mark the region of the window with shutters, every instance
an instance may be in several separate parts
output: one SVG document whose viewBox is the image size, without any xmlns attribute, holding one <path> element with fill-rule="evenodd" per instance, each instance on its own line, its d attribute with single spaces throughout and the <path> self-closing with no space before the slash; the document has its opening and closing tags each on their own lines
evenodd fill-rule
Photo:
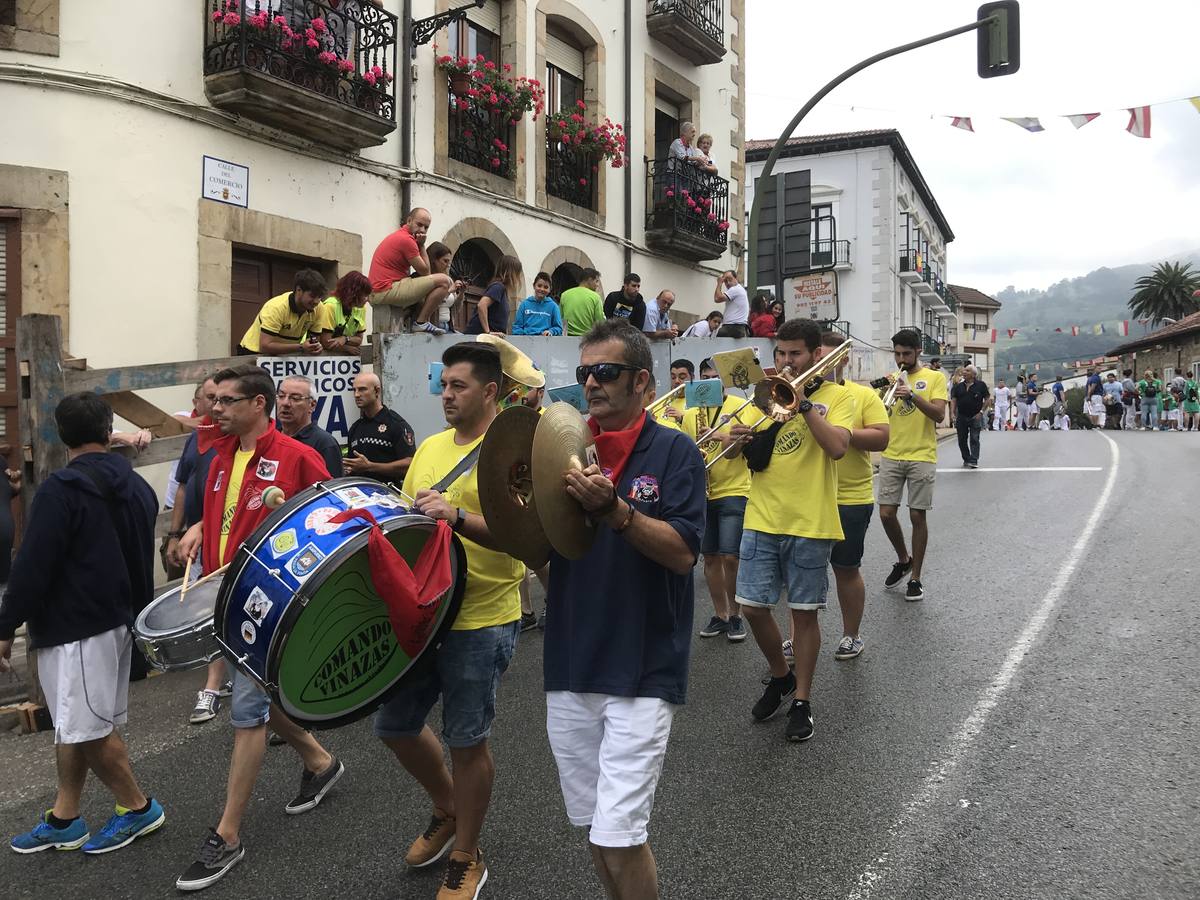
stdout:
<svg viewBox="0 0 1200 900">
<path fill-rule="evenodd" d="M 449 27 L 449 45 L 446 52 L 454 56 L 463 56 L 474 59 L 481 55 L 487 60 L 500 63 L 500 34 L 501 12 L 498 0 L 487 0 L 483 6 L 468 10 L 466 20 L 452 23 Z"/>
<path fill-rule="evenodd" d="M 507 117 L 477 101 L 476 92 L 469 79 L 451 79 L 448 97 L 448 154 L 451 159 L 506 178 L 513 178 L 516 155 L 514 149 L 516 137 L 513 123 Z M 469 9 L 465 20 L 450 24 L 448 52 L 454 56 L 485 60 L 500 65 L 501 8 L 498 0 L 488 0 L 482 6 Z"/>
<path fill-rule="evenodd" d="M 548 24 L 546 32 L 546 62 L 547 112 L 583 117 L 585 122 L 592 122 L 584 97 L 585 81 L 585 49 L 561 27 Z M 595 210 L 598 202 L 597 178 L 600 160 L 591 153 L 562 139 L 562 135 L 548 126 L 546 148 L 546 193 L 584 209 Z"/>
</svg>

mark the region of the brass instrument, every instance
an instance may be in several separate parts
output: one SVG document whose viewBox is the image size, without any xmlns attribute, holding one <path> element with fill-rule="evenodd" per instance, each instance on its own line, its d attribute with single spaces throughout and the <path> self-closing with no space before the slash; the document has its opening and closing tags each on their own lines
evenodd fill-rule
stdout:
<svg viewBox="0 0 1200 900">
<path fill-rule="evenodd" d="M 902 381 L 906 381 L 906 374 L 905 370 L 901 370 L 891 377 L 891 382 L 889 386 L 883 394 L 881 399 L 885 408 L 890 412 L 896 401 L 896 391 L 898 386 Z"/>
<path fill-rule="evenodd" d="M 672 389 L 661 397 L 656 399 L 644 407 L 645 411 L 652 417 L 656 417 L 659 405 L 665 405 L 676 395 L 684 391 L 688 384 L 685 382 Z"/>
<path fill-rule="evenodd" d="M 754 431 L 768 419 L 785 424 L 797 415 L 805 387 L 817 377 L 824 377 L 845 363 L 849 356 L 853 342 L 848 339 L 803 373 L 790 378 L 785 374 L 769 376 L 757 385 L 752 400 L 763 412 L 762 417 L 749 428 Z M 710 460 L 706 460 L 706 470 L 728 454 L 738 444 L 732 443 Z"/>
</svg>

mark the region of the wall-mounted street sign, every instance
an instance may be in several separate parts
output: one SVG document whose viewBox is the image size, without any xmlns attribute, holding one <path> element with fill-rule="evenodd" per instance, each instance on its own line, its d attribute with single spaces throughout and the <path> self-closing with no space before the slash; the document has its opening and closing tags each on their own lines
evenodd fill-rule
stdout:
<svg viewBox="0 0 1200 900">
<path fill-rule="evenodd" d="M 229 162 L 221 159 L 205 155 L 203 159 L 202 182 L 202 198 L 246 208 L 248 204 L 249 167 Z"/>
</svg>

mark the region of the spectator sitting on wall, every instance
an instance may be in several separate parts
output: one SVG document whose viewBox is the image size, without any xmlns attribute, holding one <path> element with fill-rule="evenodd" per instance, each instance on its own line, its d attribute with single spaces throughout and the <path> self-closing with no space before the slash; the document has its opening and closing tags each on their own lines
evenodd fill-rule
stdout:
<svg viewBox="0 0 1200 900">
<path fill-rule="evenodd" d="M 655 299 L 647 304 L 645 322 L 642 329 L 648 338 L 656 340 L 673 339 L 679 336 L 678 328 L 670 319 L 669 312 L 675 300 L 675 293 L 668 289 L 661 290 Z"/>
<path fill-rule="evenodd" d="M 463 280 L 454 279 L 451 291 L 440 301 L 436 316 L 438 326 L 448 333 L 457 331 L 453 326 L 454 311 L 466 296 L 466 285 Z M 427 248 L 431 272 L 435 275 L 441 274 L 453 278 L 450 272 L 455 252 L 447 245 L 435 240 Z"/>
<path fill-rule="evenodd" d="M 319 309 L 320 321 L 315 327 L 324 352 L 355 356 L 359 355 L 366 326 L 365 307 L 371 291 L 371 281 L 359 271 L 351 271 L 339 279 L 332 296 L 323 301 Z"/>
<path fill-rule="evenodd" d="M 619 318 L 628 320 L 631 325 L 640 330 L 644 328 L 646 316 L 646 304 L 640 292 L 641 277 L 634 272 L 626 275 L 621 291 L 610 292 L 604 300 L 604 314 L 606 319 Z"/>
<path fill-rule="evenodd" d="M 710 174 L 716 174 L 718 170 L 711 152 L 713 141 L 712 135 L 706 133 L 699 136 L 693 158 L 693 162 L 700 170 Z"/>
<path fill-rule="evenodd" d="M 548 296 L 552 288 L 551 276 L 545 272 L 540 272 L 535 276 L 532 295 L 521 302 L 514 320 L 512 331 L 513 335 L 528 335 L 559 336 L 563 334 L 563 324 L 561 311 L 557 303 Z"/>
<path fill-rule="evenodd" d="M 682 333 L 681 337 L 715 337 L 723 321 L 723 315 L 719 312 L 713 311 L 706 318 L 692 324 Z"/>
<path fill-rule="evenodd" d="M 745 338 L 750 335 L 749 319 L 750 305 L 746 290 L 738 281 L 736 273 L 729 269 L 718 276 L 713 302 L 720 304 L 725 303 L 724 322 L 718 333 L 719 337 Z"/>
<path fill-rule="evenodd" d="M 267 299 L 240 341 L 239 353 L 243 355 L 259 355 L 276 356 L 300 353 L 317 354 L 322 353 L 322 346 L 316 336 L 320 319 L 317 308 L 328 294 L 325 278 L 313 269 L 302 269 L 296 273 L 292 292 Z"/>
<path fill-rule="evenodd" d="M 763 294 L 758 294 L 751 303 L 750 326 L 751 334 L 755 337 L 765 338 L 774 337 L 776 330 L 776 320 L 767 306 L 767 299 Z"/>
<path fill-rule="evenodd" d="M 585 268 L 582 272 L 581 283 L 577 286 L 563 291 L 559 300 L 568 336 L 583 336 L 596 324 L 605 320 L 604 313 L 600 295 L 598 291 L 600 287 L 600 273 L 593 268 Z"/>
<path fill-rule="evenodd" d="M 492 279 L 479 301 L 466 330 L 466 334 L 477 334 L 486 333 L 505 334 L 508 330 L 509 306 L 509 294 L 520 290 L 523 274 L 522 264 L 515 256 L 503 255 L 498 262 Z"/>
<path fill-rule="evenodd" d="M 417 311 L 413 326 L 413 330 L 439 335 L 445 332 L 429 320 L 453 288 L 452 278 L 445 274 L 434 274 L 425 245 L 432 218 L 428 210 L 418 207 L 410 211 L 403 226 L 385 238 L 376 249 L 372 258 L 369 274 L 373 289 L 370 302 L 375 305 L 393 306 L 401 309 L 415 307 Z"/>
</svg>

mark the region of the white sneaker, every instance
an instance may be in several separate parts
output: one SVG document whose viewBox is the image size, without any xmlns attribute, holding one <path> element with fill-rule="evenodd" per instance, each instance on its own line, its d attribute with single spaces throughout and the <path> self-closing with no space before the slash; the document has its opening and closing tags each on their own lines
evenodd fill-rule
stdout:
<svg viewBox="0 0 1200 900">
<path fill-rule="evenodd" d="M 429 334 L 433 336 L 440 336 L 445 334 L 444 330 L 430 322 L 425 322 L 421 323 L 414 323 L 414 332 L 421 332 Z"/>
</svg>

